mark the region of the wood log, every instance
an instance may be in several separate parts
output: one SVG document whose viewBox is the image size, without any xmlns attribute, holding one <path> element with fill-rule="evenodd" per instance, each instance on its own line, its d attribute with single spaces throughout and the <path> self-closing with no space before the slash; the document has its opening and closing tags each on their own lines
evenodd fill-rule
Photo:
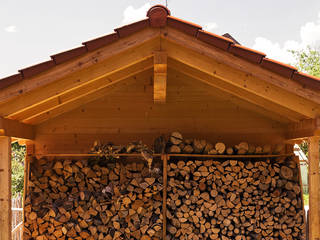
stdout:
<svg viewBox="0 0 320 240">
<path fill-rule="evenodd" d="M 225 151 L 226 147 L 224 143 L 220 142 L 219 142 L 215 144 L 215 150 L 216 150 L 218 154 L 223 154 Z"/>
<path fill-rule="evenodd" d="M 171 144 L 178 145 L 183 142 L 183 138 L 181 133 L 176 131 L 177 132 L 172 132 L 170 136 L 169 140 Z"/>
<path fill-rule="evenodd" d="M 72 161 L 68 160 L 52 162 L 48 161 L 37 170 L 40 174 L 31 174 L 29 189 L 25 204 L 25 214 L 26 218 L 25 225 L 24 239 L 151 239 L 161 240 L 162 236 L 162 193 L 163 185 L 162 181 L 161 162 L 154 162 L 151 172 L 146 163 L 139 159 L 125 163 L 121 162 L 111 163 L 102 158 L 98 161 Z"/>
<path fill-rule="evenodd" d="M 229 160 L 221 161 L 205 160 L 171 163 L 168 167 L 167 208 L 167 239 L 239 239 L 284 239 L 291 235 L 293 239 L 304 239 L 305 233 L 304 213 L 301 202 L 301 193 L 298 180 L 293 178 L 295 166 L 289 157 L 286 161 L 280 163 L 268 160 L 258 161 L 244 160 Z"/>
</svg>

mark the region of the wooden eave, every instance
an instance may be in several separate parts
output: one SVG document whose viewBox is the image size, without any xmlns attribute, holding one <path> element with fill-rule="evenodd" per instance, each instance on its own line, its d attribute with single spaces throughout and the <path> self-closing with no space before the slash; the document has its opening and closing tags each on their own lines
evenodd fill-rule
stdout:
<svg viewBox="0 0 320 240">
<path fill-rule="evenodd" d="M 155 85 L 154 96 L 155 102 L 165 103 L 166 93 L 166 79 L 170 77 L 170 72 L 176 72 L 232 95 L 252 105 L 257 112 L 268 112 L 267 117 L 279 119 L 284 123 L 300 124 L 309 119 L 316 119 L 320 112 L 320 82 L 316 79 L 305 77 L 292 67 L 267 59 L 264 54 L 235 44 L 229 39 L 202 31 L 201 27 L 169 16 L 167 10 L 163 16 L 153 18 L 152 12 L 148 11 L 148 19 L 117 29 L 115 34 L 110 34 L 105 37 L 84 43 L 85 49 L 82 47 L 59 54 L 53 55 L 54 67 L 51 61 L 40 64 L 35 68 L 20 70 L 24 77 L 14 76 L 8 80 L 9 84 L 0 90 L 0 116 L 4 119 L 9 119 L 25 126 L 37 125 L 48 120 L 108 94 L 115 86 L 130 79 L 149 76 L 153 76 Z M 287 136 L 297 137 L 292 132 Z"/>
</svg>

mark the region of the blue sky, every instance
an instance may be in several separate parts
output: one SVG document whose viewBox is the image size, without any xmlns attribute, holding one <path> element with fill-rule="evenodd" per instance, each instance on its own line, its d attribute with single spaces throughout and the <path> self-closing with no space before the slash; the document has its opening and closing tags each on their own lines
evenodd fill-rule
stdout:
<svg viewBox="0 0 320 240">
<path fill-rule="evenodd" d="M 82 0 L 57 0 L 53 1 L 43 0 L 0 0 L 0 78 L 16 73 L 18 69 L 24 68 L 42 61 L 48 60 L 50 55 L 79 46 L 83 42 L 112 32 L 114 28 L 144 18 L 147 10 L 154 4 L 165 4 L 165 0 L 119 0 L 115 1 L 101 0 L 86 1 Z M 271 0 L 267 1 L 239 0 L 220 1 L 216 0 L 168 0 L 168 6 L 171 11 L 172 15 L 201 25 L 209 31 L 219 34 L 230 33 L 243 45 L 265 52 L 267 56 L 288 63 L 293 61 L 287 50 L 303 48 L 308 45 L 317 45 L 320 41 L 320 0 L 303 1 L 299 0 Z"/>
</svg>

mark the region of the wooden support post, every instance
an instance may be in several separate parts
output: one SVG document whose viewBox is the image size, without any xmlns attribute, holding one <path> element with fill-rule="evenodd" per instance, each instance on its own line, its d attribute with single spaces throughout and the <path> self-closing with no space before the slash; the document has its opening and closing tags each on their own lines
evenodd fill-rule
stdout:
<svg viewBox="0 0 320 240">
<path fill-rule="evenodd" d="M 10 137 L 0 137 L 0 168 L 4 170 L 0 172 L 0 240 L 11 240 L 12 223 L 11 208 L 11 141 Z"/>
<path fill-rule="evenodd" d="M 154 103 L 165 103 L 166 101 L 166 95 L 167 75 L 167 54 L 164 52 L 159 51 L 154 53 Z"/>
<path fill-rule="evenodd" d="M 162 154 L 161 157 L 163 164 L 163 200 L 163 238 L 161 239 L 165 240 L 166 238 L 166 224 L 167 226 L 166 218 L 167 206 L 166 208 L 167 200 L 167 163 L 169 159 L 169 156 L 166 154 Z"/>
<path fill-rule="evenodd" d="M 320 184 L 319 179 L 319 141 L 320 137 L 316 136 L 308 138 L 309 142 L 309 199 L 309 240 L 320 240 L 320 217 L 319 213 L 320 207 L 320 202 L 319 193 L 320 189 L 319 184 Z"/>
</svg>

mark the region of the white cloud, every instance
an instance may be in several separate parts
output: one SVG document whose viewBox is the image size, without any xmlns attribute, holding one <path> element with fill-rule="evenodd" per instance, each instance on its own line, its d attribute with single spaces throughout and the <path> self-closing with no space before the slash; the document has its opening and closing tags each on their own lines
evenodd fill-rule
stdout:
<svg viewBox="0 0 320 240">
<path fill-rule="evenodd" d="M 11 26 L 7 26 L 6 28 L 3 29 L 7 32 L 12 33 L 17 32 L 17 27 L 13 25 L 9 25 Z"/>
<path fill-rule="evenodd" d="M 254 44 L 252 48 L 263 52 L 267 54 L 267 57 L 286 63 L 294 63 L 294 59 L 288 50 L 297 50 L 305 48 L 309 45 L 314 46 L 320 44 L 320 11 L 316 22 L 308 22 L 302 26 L 301 25 L 300 32 L 300 41 L 288 40 L 282 45 L 276 42 L 273 42 L 263 37 L 257 37 Z"/>
<path fill-rule="evenodd" d="M 144 18 L 146 18 L 146 14 L 150 7 L 151 7 L 150 3 L 147 3 L 145 4 L 139 8 L 136 8 L 136 10 L 133 6 L 129 6 L 124 10 L 123 14 L 123 18 L 122 22 L 123 24 L 127 24 L 140 20 Z"/>
<path fill-rule="evenodd" d="M 210 32 L 211 31 L 214 29 L 218 28 L 218 27 L 217 23 L 213 22 L 208 22 L 210 23 L 205 24 L 204 29 L 205 30 Z"/>
</svg>

